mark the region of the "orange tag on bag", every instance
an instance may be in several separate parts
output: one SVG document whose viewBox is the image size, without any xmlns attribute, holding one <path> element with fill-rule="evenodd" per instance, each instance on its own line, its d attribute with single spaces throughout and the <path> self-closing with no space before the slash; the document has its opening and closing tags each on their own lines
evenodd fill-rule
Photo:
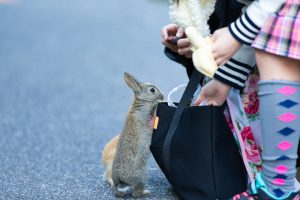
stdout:
<svg viewBox="0 0 300 200">
<path fill-rule="evenodd" d="M 157 129 L 158 124 L 159 120 L 159 117 L 156 116 L 155 119 L 153 129 Z"/>
</svg>

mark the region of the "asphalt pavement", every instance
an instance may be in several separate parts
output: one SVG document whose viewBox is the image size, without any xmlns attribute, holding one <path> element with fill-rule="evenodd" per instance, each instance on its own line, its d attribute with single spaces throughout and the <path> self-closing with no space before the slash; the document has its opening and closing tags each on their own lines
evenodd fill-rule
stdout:
<svg viewBox="0 0 300 200">
<path fill-rule="evenodd" d="M 121 131 L 127 111 L 131 103 L 133 94 L 123 81 L 123 72 L 130 72 L 142 81 L 154 83 L 166 94 L 174 87 L 187 81 L 184 69 L 168 60 L 163 54 L 160 32 L 161 27 L 169 22 L 167 0 L 18 0 L 12 2 L 2 0 L 0 4 L 0 200 L 37 199 L 47 200 L 52 199 L 91 199 L 115 200 L 111 187 L 103 181 L 103 168 L 101 164 L 101 151 L 110 139 Z M 150 164 L 149 188 L 153 194 L 147 199 L 170 200 L 176 199 L 172 189 L 151 157 Z"/>
</svg>

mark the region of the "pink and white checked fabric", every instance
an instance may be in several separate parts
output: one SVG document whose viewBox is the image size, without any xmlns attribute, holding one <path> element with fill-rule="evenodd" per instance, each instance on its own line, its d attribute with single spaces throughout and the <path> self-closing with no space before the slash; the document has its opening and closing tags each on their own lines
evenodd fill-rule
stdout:
<svg viewBox="0 0 300 200">
<path fill-rule="evenodd" d="M 272 15 L 266 22 L 257 36 L 252 45 L 254 47 L 265 51 L 274 54 L 296 59 L 300 60 L 300 0 L 287 0 L 280 10 Z"/>
</svg>

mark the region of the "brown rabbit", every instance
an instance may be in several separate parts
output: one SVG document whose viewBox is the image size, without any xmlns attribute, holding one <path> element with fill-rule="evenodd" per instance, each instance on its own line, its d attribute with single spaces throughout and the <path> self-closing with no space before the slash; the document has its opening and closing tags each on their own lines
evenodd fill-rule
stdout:
<svg viewBox="0 0 300 200">
<path fill-rule="evenodd" d="M 102 153 L 102 163 L 105 169 L 105 173 L 104 175 L 107 182 L 112 186 L 114 186 L 114 184 L 112 178 L 111 179 L 112 173 L 112 166 L 116 151 L 118 142 L 119 140 L 119 135 L 117 135 L 107 143 Z"/>
<path fill-rule="evenodd" d="M 132 197 L 137 198 L 144 197 L 150 195 L 150 191 L 146 190 L 146 186 L 148 178 L 148 168 L 147 164 L 150 153 L 150 149 L 149 148 L 152 136 L 153 124 L 157 104 L 163 99 L 163 95 L 159 89 L 155 86 L 147 83 L 142 83 L 128 73 L 124 73 L 124 79 L 127 84 L 134 92 L 134 98 L 126 119 L 125 124 L 120 136 L 117 136 L 107 144 L 103 153 L 105 157 L 103 163 L 107 166 L 106 178 L 115 188 L 115 195 L 118 197 L 125 197 L 132 188 Z M 113 158 L 114 149 L 117 142 L 117 146 L 114 159 L 112 165 L 112 179 L 109 178 L 109 170 L 108 168 Z M 119 142 L 117 141 L 119 137 Z"/>
</svg>

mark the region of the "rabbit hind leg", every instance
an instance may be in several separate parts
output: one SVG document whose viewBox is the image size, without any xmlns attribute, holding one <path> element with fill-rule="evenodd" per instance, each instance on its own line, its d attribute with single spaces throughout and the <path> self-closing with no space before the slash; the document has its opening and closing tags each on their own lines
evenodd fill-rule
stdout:
<svg viewBox="0 0 300 200">
<path fill-rule="evenodd" d="M 137 184 L 135 187 L 134 185 L 133 192 L 133 197 L 136 198 L 146 197 L 150 196 L 150 191 L 146 189 L 145 190 L 145 186 L 144 183 L 141 183 Z"/>
<path fill-rule="evenodd" d="M 118 197 L 122 198 L 126 197 L 129 193 L 131 188 L 129 185 L 123 183 L 119 183 L 115 189 L 115 196 Z"/>
</svg>

